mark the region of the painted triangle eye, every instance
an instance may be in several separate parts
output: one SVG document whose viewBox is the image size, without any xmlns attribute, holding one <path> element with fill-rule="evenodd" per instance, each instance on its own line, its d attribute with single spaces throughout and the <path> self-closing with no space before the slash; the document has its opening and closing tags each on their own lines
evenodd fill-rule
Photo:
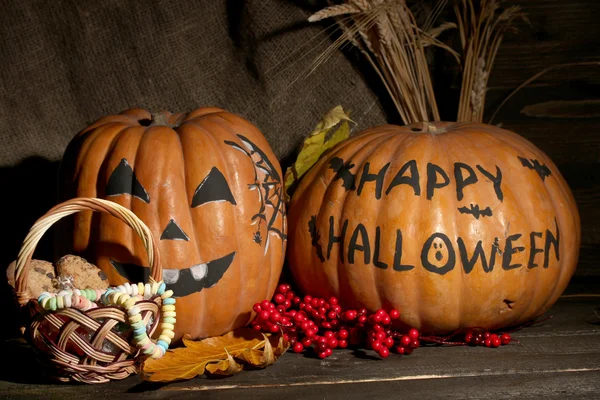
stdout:
<svg viewBox="0 0 600 400">
<path fill-rule="evenodd" d="M 114 170 L 109 178 L 109 179 L 106 189 L 106 196 L 115 196 L 124 194 L 128 194 L 138 198 L 146 203 L 150 203 L 150 198 L 146 190 L 137 179 L 133 170 L 126 159 L 124 157 Z"/>
<path fill-rule="evenodd" d="M 189 241 L 189 238 L 179 225 L 172 219 L 171 219 L 164 230 L 161 235 L 160 240 L 180 240 Z"/>
<path fill-rule="evenodd" d="M 193 196 L 191 207 L 194 208 L 210 202 L 221 202 L 226 201 L 236 205 L 236 202 L 224 176 L 216 167 L 213 167 L 209 173 L 198 186 Z"/>
</svg>

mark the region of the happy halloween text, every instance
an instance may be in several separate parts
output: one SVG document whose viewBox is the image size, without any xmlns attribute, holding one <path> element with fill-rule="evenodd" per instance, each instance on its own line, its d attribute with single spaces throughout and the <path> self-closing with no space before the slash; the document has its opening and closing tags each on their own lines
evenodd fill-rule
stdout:
<svg viewBox="0 0 600 400">
<path fill-rule="evenodd" d="M 495 268 L 498 257 L 500 266 L 504 271 L 523 267 L 523 264 L 514 262 L 513 257 L 515 253 L 525 251 L 525 245 L 529 245 L 526 267 L 530 269 L 541 266 L 548 269 L 552 255 L 557 261 L 561 258 L 559 254 L 560 234 L 558 225 L 555 219 L 555 230 L 533 231 L 526 234 L 516 233 L 507 236 L 502 247 L 499 243 L 499 238 L 494 238 L 493 243 L 486 248 L 481 239 L 470 249 L 461 237 L 456 238 L 456 246 L 445 233 L 433 232 L 421 246 L 420 259 L 422 267 L 430 272 L 443 275 L 454 269 L 459 258 L 465 273 L 469 274 L 477 263 L 481 264 L 484 272 L 489 273 Z M 353 264 L 360 262 L 382 269 L 392 268 L 396 271 L 408 271 L 414 269 L 414 265 L 403 263 L 403 235 L 401 229 L 395 230 L 395 245 L 393 259 L 381 259 L 382 229 L 377 225 L 374 230 L 368 230 L 361 222 L 349 230 L 349 222 L 346 218 L 340 226 L 330 215 L 325 249 L 321 246 L 320 234 L 316 229 L 316 216 L 312 216 L 309 222 L 309 229 L 317 255 L 322 262 L 330 259 L 333 252 L 335 257 L 339 256 L 342 262 Z M 442 265 L 437 265 L 430 261 L 434 258 L 442 262 L 441 248 L 445 248 L 446 260 Z M 338 251 L 333 251 L 335 246 L 339 246 Z"/>
</svg>

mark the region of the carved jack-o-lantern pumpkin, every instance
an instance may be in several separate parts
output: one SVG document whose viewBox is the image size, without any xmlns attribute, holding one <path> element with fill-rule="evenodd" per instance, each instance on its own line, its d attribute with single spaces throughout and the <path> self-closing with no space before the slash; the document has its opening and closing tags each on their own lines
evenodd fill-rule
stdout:
<svg viewBox="0 0 600 400">
<path fill-rule="evenodd" d="M 280 166 L 269 145 L 258 129 L 243 118 L 217 108 L 201 108 L 187 114 L 161 114 L 153 116 L 145 110 L 134 109 L 100 119 L 74 137 L 64 154 L 60 175 L 62 198 L 85 196 L 109 199 L 129 208 L 147 224 L 158 241 L 164 268 L 163 279 L 178 298 L 178 323 L 176 327 L 176 340 L 186 333 L 195 338 L 218 335 L 247 324 L 252 316 L 252 304 L 272 296 L 282 269 L 286 244 L 286 219 L 282 191 Z M 76 215 L 69 242 L 72 251 L 83 254 L 103 270 L 112 285 L 143 281 L 148 271 L 143 247 L 137 236 L 119 221 L 107 215 L 81 213 Z"/>
<path fill-rule="evenodd" d="M 288 261 L 295 281 L 302 292 L 321 297 L 337 296 L 343 305 L 374 310 L 381 307 L 394 307 L 402 311 L 401 322 L 427 333 L 442 334 L 473 327 L 497 329 L 526 322 L 542 314 L 553 305 L 565 288 L 576 268 L 581 235 L 577 206 L 566 182 L 548 156 L 530 142 L 515 133 L 485 124 L 435 122 L 402 126 L 387 125 L 368 129 L 337 145 L 324 155 L 301 180 L 288 207 L 289 226 Z"/>
</svg>

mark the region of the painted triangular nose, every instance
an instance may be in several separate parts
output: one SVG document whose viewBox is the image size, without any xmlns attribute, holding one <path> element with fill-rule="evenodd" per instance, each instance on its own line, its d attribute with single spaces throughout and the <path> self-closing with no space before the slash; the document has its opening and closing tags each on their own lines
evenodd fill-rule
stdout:
<svg viewBox="0 0 600 400">
<path fill-rule="evenodd" d="M 164 230 L 161 235 L 160 240 L 182 240 L 189 241 L 189 238 L 173 219 L 171 219 Z"/>
<path fill-rule="evenodd" d="M 123 158 L 110 176 L 106 189 L 106 196 L 115 196 L 124 194 L 128 194 L 138 198 L 146 203 L 150 203 L 150 199 L 147 192 L 137 179 L 132 169 L 127 160 Z"/>
<path fill-rule="evenodd" d="M 209 173 L 198 186 L 193 197 L 191 207 L 196 207 L 209 202 L 227 201 L 235 205 L 236 202 L 224 176 L 216 167 L 213 167 Z"/>
</svg>

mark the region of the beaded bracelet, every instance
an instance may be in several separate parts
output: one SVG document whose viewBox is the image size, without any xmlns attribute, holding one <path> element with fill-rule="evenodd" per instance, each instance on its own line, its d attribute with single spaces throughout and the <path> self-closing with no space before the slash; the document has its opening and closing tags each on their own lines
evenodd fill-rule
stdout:
<svg viewBox="0 0 600 400">
<path fill-rule="evenodd" d="M 174 326 L 176 322 L 175 301 L 172 290 L 166 290 L 166 284 L 161 282 L 131 284 L 127 283 L 116 287 L 111 287 L 105 290 L 83 289 L 67 289 L 55 294 L 46 292 L 41 293 L 38 298 L 38 302 L 43 309 L 52 311 L 65 308 L 74 308 L 84 311 L 98 307 L 95 301 L 100 301 L 106 305 L 122 306 L 128 314 L 130 324 L 134 332 L 134 340 L 137 346 L 144 354 L 149 355 L 153 358 L 161 358 L 166 352 L 174 336 Z M 162 330 L 155 344 L 148 336 L 146 323 L 142 320 L 139 307 L 135 304 L 141 300 L 147 300 L 156 295 L 161 296 L 162 302 L 161 315 L 162 319 L 161 326 Z"/>
</svg>

